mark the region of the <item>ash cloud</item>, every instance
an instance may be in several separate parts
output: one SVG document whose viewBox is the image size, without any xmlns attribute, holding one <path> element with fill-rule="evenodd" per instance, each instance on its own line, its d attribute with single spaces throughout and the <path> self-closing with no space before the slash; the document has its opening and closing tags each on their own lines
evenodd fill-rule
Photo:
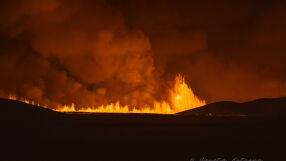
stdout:
<svg viewBox="0 0 286 161">
<path fill-rule="evenodd" d="M 123 5 L 119 0 L 113 0 L 116 4 L 123 8 L 123 14 L 126 18 L 126 22 L 131 26 L 140 26 L 143 31 L 149 36 L 154 52 L 154 60 L 157 71 L 162 73 L 161 77 L 166 78 L 179 72 L 186 76 L 189 83 L 195 90 L 198 95 L 204 98 L 209 102 L 222 101 L 220 100 L 246 101 L 263 97 L 278 97 L 286 95 L 285 76 L 286 66 L 284 62 L 286 53 L 285 43 L 286 33 L 286 4 L 284 0 L 276 0 L 272 1 L 268 0 L 233 1 L 221 0 L 215 2 L 210 0 L 196 1 L 188 1 L 156 0 L 151 2 L 142 0 L 132 1 L 130 0 Z"/>
<path fill-rule="evenodd" d="M 99 105 L 114 102 L 118 100 L 124 104 L 139 105 L 152 104 L 152 102 L 166 96 L 165 91 L 170 80 L 178 73 L 185 75 L 188 82 L 197 94 L 209 102 L 224 100 L 245 101 L 262 97 L 277 97 L 286 95 L 285 70 L 285 55 L 286 2 L 281 0 L 271 1 L 264 0 L 236 1 L 219 0 L 215 2 L 208 0 L 201 1 L 143 0 L 94 0 L 45 0 L 41 1 L 33 0 L 18 0 L 13 3 L 9 1 L 1 1 L 0 10 L 0 73 L 0 96 L 6 96 L 10 93 L 14 93 L 20 96 L 37 100 L 45 104 L 69 104 L 73 102 L 79 105 Z"/>
<path fill-rule="evenodd" d="M 1 89 L 5 92 L 17 93 L 20 96 L 30 98 L 51 104 L 69 104 L 72 102 L 79 105 L 99 105 L 119 100 L 124 103 L 135 105 L 152 101 L 153 71 L 153 59 L 151 53 L 151 45 L 148 38 L 140 29 L 131 28 L 125 27 L 124 20 L 119 10 L 113 8 L 105 1 L 82 1 L 76 0 L 72 1 L 54 0 L 41 1 L 31 0 L 27 1 L 19 0 L 18 3 L 7 2 L 2 7 L 6 9 L 1 14 L 4 20 L 1 24 L 1 33 L 10 39 L 7 50 L 3 49 L 1 53 Z M 26 45 L 21 45 L 21 43 L 26 43 Z M 17 51 L 13 52 L 15 47 Z"/>
</svg>

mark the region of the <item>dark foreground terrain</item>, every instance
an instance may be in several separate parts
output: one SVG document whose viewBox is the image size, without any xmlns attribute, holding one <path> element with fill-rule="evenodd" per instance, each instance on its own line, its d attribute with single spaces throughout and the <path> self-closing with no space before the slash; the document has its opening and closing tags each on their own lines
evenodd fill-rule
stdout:
<svg viewBox="0 0 286 161">
<path fill-rule="evenodd" d="M 52 160 L 69 161 L 73 160 L 82 161 L 102 161 L 106 160 L 125 161 L 129 160 L 136 161 L 147 161 L 151 160 L 160 161 L 170 160 L 177 161 L 203 161 L 210 160 L 214 161 L 233 160 L 236 158 L 240 161 L 256 160 L 273 161 L 285 160 L 286 156 L 285 149 L 285 119 L 284 115 L 272 116 L 212 116 L 196 115 L 198 116 L 182 115 L 122 114 L 65 114 L 59 113 L 42 108 L 15 101 L 0 99 L 1 143 L 1 153 L 0 160 L 7 161 L 11 160 L 28 161 L 34 160 L 38 161 L 45 160 Z"/>
</svg>

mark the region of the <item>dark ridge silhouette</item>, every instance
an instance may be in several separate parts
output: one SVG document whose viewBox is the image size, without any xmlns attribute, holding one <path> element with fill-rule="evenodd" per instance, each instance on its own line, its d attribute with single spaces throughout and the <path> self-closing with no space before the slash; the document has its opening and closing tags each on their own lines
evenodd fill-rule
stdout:
<svg viewBox="0 0 286 161">
<path fill-rule="evenodd" d="M 225 101 L 208 104 L 204 106 L 189 110 L 177 113 L 177 114 L 182 115 L 187 115 L 208 116 L 284 116 L 286 112 L 286 97 L 282 97 L 280 98 L 264 98 L 242 103 L 238 103 L 229 101 Z"/>
<path fill-rule="evenodd" d="M 42 107 L 25 103 L 17 100 L 4 99 L 0 98 L 0 101 L 1 111 L 6 112 L 29 112 L 27 111 L 36 112 L 48 112 L 55 113 L 55 111 Z M 7 108 L 4 108 L 5 107 Z"/>
<path fill-rule="evenodd" d="M 198 116 L 181 115 L 139 114 L 131 114 L 97 113 L 92 114 L 76 113 L 61 113 L 40 107 L 13 100 L 0 99 L 0 127 L 1 151 L 0 160 L 14 161 L 38 161 L 47 160 L 54 161 L 58 160 L 63 161 L 91 161 L 104 160 L 126 161 L 130 160 L 143 161 L 189 161 L 193 158 L 200 161 L 200 158 L 210 159 L 223 158 L 227 160 L 233 160 L 233 158 L 262 159 L 254 161 L 281 160 L 285 159 L 284 154 L 284 148 L 279 148 L 284 146 L 285 133 L 281 132 L 285 130 L 285 118 L 281 117 L 255 117 L 251 115 L 247 117 L 235 117 L 239 114 L 254 114 L 257 110 L 241 110 L 238 105 L 248 105 L 242 108 L 250 108 L 259 106 L 263 108 L 260 113 L 265 113 L 270 106 L 272 110 L 285 102 L 285 98 L 279 98 L 277 99 L 262 99 L 242 104 L 230 102 L 217 102 L 208 106 L 221 107 L 212 111 L 214 111 L 220 114 L 233 115 L 229 117 L 205 117 L 204 114 L 209 112 L 204 111 Z"/>
<path fill-rule="evenodd" d="M 193 109 L 184 111 L 177 113 L 179 115 L 183 115 L 206 116 L 284 116 L 286 112 L 286 97 L 279 98 L 263 98 L 252 101 L 241 103 L 234 102 L 228 101 L 217 102 Z M 0 99 L 0 109 L 2 117 L 1 118 L 13 119 L 34 118 L 46 118 L 58 116 L 64 114 L 46 108 L 29 104 L 16 100 Z M 156 114 L 102 114 L 105 115 L 158 115 Z M 86 114 L 84 113 L 76 113 L 79 114 Z"/>
<path fill-rule="evenodd" d="M 42 107 L 29 104 L 17 100 L 1 99 L 0 100 L 0 116 L 1 114 L 0 120 L 15 120 L 42 119 L 47 119 L 51 118 L 56 117 L 62 114 L 52 110 Z"/>
</svg>

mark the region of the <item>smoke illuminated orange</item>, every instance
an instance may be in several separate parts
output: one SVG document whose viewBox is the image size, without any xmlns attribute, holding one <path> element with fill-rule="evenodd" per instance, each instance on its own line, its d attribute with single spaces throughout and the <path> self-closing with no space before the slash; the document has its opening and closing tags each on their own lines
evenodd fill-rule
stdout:
<svg viewBox="0 0 286 161">
<path fill-rule="evenodd" d="M 9 96 L 9 99 L 15 100 L 19 100 L 26 103 L 45 107 L 56 111 L 63 112 L 86 112 L 109 113 L 151 113 L 168 114 L 172 114 L 186 110 L 191 109 L 202 106 L 206 104 L 204 100 L 199 99 L 194 93 L 190 87 L 186 83 L 184 77 L 178 75 L 175 79 L 173 87 L 169 92 L 169 100 L 163 101 L 155 101 L 153 106 L 149 106 L 137 108 L 135 107 L 131 107 L 127 105 L 122 105 L 118 102 L 114 103 L 111 103 L 107 105 L 102 105 L 98 107 L 78 107 L 73 104 L 69 105 L 59 106 L 52 108 L 39 104 L 35 104 L 34 101 L 30 101 L 26 99 L 18 99 L 16 96 L 12 95 Z"/>
</svg>

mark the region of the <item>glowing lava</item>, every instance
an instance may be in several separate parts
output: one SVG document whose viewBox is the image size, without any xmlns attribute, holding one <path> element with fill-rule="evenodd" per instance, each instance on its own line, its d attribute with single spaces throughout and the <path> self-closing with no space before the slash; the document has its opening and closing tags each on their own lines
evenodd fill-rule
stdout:
<svg viewBox="0 0 286 161">
<path fill-rule="evenodd" d="M 180 75 L 178 75 L 175 79 L 175 83 L 173 88 L 170 92 L 170 101 L 172 105 L 174 111 L 177 112 L 183 111 L 188 109 L 192 109 L 206 104 L 204 100 L 200 100 L 194 93 L 190 87 L 185 83 L 184 77 L 183 77 Z"/>
<path fill-rule="evenodd" d="M 152 106 L 140 107 L 142 108 L 131 107 L 127 105 L 122 105 L 118 102 L 114 103 L 111 103 L 107 105 L 102 105 L 98 107 L 76 107 L 74 104 L 55 107 L 56 108 L 51 108 L 40 104 L 36 104 L 32 101 L 25 99 L 18 99 L 16 96 L 12 95 L 9 96 L 9 99 L 22 101 L 26 103 L 45 107 L 56 111 L 63 112 L 86 112 L 109 113 L 151 113 L 168 114 L 172 114 L 186 110 L 191 109 L 202 106 L 206 104 L 204 100 L 199 99 L 194 93 L 190 87 L 186 83 L 184 77 L 178 75 L 175 79 L 173 87 L 169 92 L 169 100 L 165 101 L 155 101 L 152 108 Z"/>
</svg>

